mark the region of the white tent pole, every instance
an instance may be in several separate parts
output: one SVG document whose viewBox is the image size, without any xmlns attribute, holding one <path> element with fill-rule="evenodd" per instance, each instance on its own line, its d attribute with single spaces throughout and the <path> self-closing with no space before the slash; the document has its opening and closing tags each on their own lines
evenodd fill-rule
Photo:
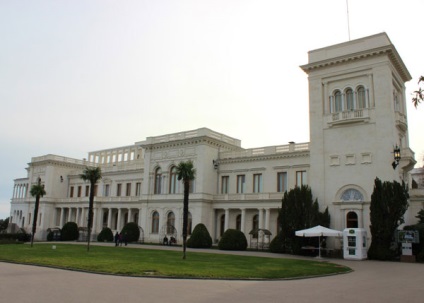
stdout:
<svg viewBox="0 0 424 303">
<path fill-rule="evenodd" d="M 319 258 L 321 258 L 321 244 L 320 237 L 322 236 L 319 236 Z"/>
</svg>

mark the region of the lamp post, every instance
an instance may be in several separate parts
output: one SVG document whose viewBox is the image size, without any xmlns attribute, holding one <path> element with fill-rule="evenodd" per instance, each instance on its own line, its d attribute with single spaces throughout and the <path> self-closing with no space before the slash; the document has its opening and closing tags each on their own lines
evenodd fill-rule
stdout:
<svg viewBox="0 0 424 303">
<path fill-rule="evenodd" d="M 401 158 L 400 148 L 397 144 L 394 148 L 394 152 L 393 150 L 394 156 L 394 162 L 393 160 L 392 165 L 393 169 L 397 169 L 396 168 L 398 165 Z"/>
</svg>

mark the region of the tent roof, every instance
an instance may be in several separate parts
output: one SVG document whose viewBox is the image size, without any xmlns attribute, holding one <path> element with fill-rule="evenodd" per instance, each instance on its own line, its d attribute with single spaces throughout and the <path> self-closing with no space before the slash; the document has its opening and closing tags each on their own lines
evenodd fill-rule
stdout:
<svg viewBox="0 0 424 303">
<path fill-rule="evenodd" d="M 295 234 L 296 236 L 305 237 L 311 237 L 328 236 L 339 237 L 343 236 L 341 231 L 330 229 L 319 225 L 314 227 L 307 229 L 296 231 Z"/>
</svg>

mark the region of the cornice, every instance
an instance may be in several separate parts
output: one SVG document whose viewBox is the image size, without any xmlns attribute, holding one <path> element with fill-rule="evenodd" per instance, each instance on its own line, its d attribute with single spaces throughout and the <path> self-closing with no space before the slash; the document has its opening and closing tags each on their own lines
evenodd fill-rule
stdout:
<svg viewBox="0 0 424 303">
<path fill-rule="evenodd" d="M 399 73 L 403 81 L 408 81 L 412 79 L 410 74 L 399 55 L 397 51 L 393 45 L 390 45 L 372 49 L 354 53 L 337 57 L 331 58 L 324 60 L 314 62 L 304 65 L 300 66 L 304 72 L 308 74 L 313 71 L 323 68 L 340 65 L 372 57 L 387 55 L 389 59 L 393 65 Z"/>
<path fill-rule="evenodd" d="M 45 159 L 47 160 L 36 161 L 38 162 L 32 162 L 28 163 L 29 168 L 30 167 L 34 167 L 52 165 L 57 166 L 70 168 L 75 169 L 80 169 L 85 167 L 85 165 L 81 164 L 65 162 L 57 160 L 49 159 Z"/>
<path fill-rule="evenodd" d="M 230 151 L 240 150 L 241 148 L 212 138 L 207 136 L 200 136 L 196 137 L 184 139 L 165 142 L 154 143 L 148 144 L 143 144 L 140 146 L 146 150 L 154 151 L 152 150 L 159 150 L 175 148 L 179 148 L 189 146 L 196 146 L 200 144 L 205 144 L 213 147 L 220 148 Z"/>
</svg>

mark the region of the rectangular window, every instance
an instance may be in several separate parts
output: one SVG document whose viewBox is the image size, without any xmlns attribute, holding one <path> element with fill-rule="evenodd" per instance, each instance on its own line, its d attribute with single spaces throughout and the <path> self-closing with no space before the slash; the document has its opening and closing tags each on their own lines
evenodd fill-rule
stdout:
<svg viewBox="0 0 424 303">
<path fill-rule="evenodd" d="M 222 176 L 221 181 L 221 194 L 228 194 L 228 190 L 229 176 Z"/>
<path fill-rule="evenodd" d="M 297 171 L 296 174 L 296 186 L 301 187 L 303 185 L 307 185 L 307 175 L 306 171 Z"/>
<path fill-rule="evenodd" d="M 122 184 L 120 183 L 118 184 L 117 185 L 117 189 L 116 196 L 119 196 L 117 197 L 121 196 Z"/>
<path fill-rule="evenodd" d="M 287 191 L 287 182 L 288 184 L 287 177 L 287 172 L 280 172 L 278 173 L 277 174 L 277 192 L 283 192 Z"/>
<path fill-rule="evenodd" d="M 253 177 L 253 192 L 256 193 L 261 193 L 263 190 L 262 182 L 262 174 L 254 174 Z"/>
<path fill-rule="evenodd" d="M 74 188 L 72 185 L 70 188 L 70 197 L 71 199 L 74 195 Z"/>
<path fill-rule="evenodd" d="M 108 184 L 106 184 L 104 190 L 104 196 L 107 197 L 110 195 L 110 185 Z"/>
<path fill-rule="evenodd" d="M 237 175 L 237 193 L 244 193 L 245 191 L 245 175 Z"/>
<path fill-rule="evenodd" d="M 136 184 L 136 196 L 140 196 L 141 194 L 141 184 L 142 183 L 138 182 Z"/>
<path fill-rule="evenodd" d="M 98 185 L 96 184 L 94 187 L 94 196 L 97 196 L 98 189 Z"/>
<path fill-rule="evenodd" d="M 131 183 L 127 183 L 126 186 L 126 196 L 131 196 Z"/>
<path fill-rule="evenodd" d="M 89 188 L 91 188 L 87 185 L 85 189 L 85 196 L 88 197 L 89 195 Z"/>
<path fill-rule="evenodd" d="M 77 197 L 81 197 L 82 187 L 80 186 L 78 186 L 78 192 Z"/>
</svg>

